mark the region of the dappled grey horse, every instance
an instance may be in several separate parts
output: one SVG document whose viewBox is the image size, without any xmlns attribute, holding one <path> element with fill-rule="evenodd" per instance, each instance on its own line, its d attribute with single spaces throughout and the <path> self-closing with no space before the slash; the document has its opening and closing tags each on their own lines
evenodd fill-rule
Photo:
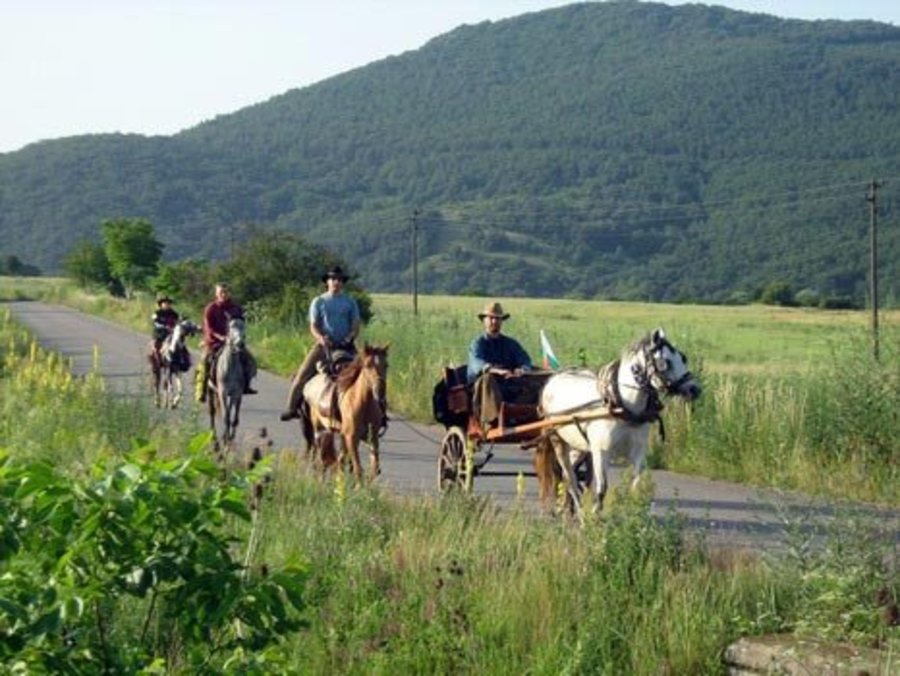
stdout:
<svg viewBox="0 0 900 676">
<path fill-rule="evenodd" d="M 245 375 L 241 354 L 246 349 L 245 340 L 245 324 L 242 318 L 231 318 L 229 322 L 226 341 L 216 357 L 213 369 L 214 377 L 213 390 L 207 398 L 210 418 L 210 426 L 214 436 L 217 450 L 223 444 L 228 445 L 234 440 L 239 422 L 240 411 L 245 382 Z M 217 434 L 216 419 L 220 413 L 223 423 L 222 435 Z"/>
</svg>

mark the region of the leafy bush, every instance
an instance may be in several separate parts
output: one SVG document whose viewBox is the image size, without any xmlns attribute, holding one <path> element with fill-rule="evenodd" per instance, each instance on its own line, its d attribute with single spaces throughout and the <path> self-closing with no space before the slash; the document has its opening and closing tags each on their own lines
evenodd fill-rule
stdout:
<svg viewBox="0 0 900 676">
<path fill-rule="evenodd" d="M 80 481 L 61 474 L 46 462 L 15 463 L 5 454 L 0 461 L 0 509 L 6 517 L 0 547 L 0 621 L 5 639 L 0 645 L 0 659 L 8 667 L 25 664 L 31 669 L 53 672 L 131 673 L 146 668 L 186 669 L 194 673 L 220 669 L 228 661 L 233 668 L 250 654 L 271 651 L 283 634 L 299 629 L 305 571 L 297 566 L 252 572 L 235 559 L 237 540 L 232 534 L 232 520 L 251 521 L 247 489 L 261 477 L 262 465 L 249 476 L 220 481 L 221 468 L 203 455 L 209 437 L 201 434 L 193 442 L 186 459 L 159 460 L 150 447 L 140 447 L 106 471 L 98 462 L 92 478 Z"/>
<path fill-rule="evenodd" d="M 764 288 L 760 297 L 760 301 L 764 304 L 768 305 L 791 306 L 796 304 L 792 287 L 789 283 L 781 281 L 777 281 L 771 283 Z"/>
</svg>

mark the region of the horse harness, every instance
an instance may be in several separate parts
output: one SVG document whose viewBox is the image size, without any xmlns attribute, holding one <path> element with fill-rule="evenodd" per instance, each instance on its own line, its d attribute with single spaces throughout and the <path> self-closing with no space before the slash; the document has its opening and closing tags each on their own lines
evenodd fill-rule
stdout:
<svg viewBox="0 0 900 676">
<path fill-rule="evenodd" d="M 665 427 L 661 416 L 664 406 L 658 392 L 652 381 L 654 375 L 660 374 L 645 346 L 644 350 L 645 366 L 636 363 L 631 366 L 631 372 L 638 390 L 646 395 L 646 403 L 642 411 L 634 412 L 625 406 L 619 386 L 619 372 L 622 366 L 620 358 L 599 369 L 596 382 L 599 398 L 574 408 L 559 412 L 559 414 L 568 414 L 588 410 L 597 406 L 607 407 L 610 416 L 636 426 L 648 423 L 658 423 L 661 440 L 665 440 Z M 676 383 L 669 383 L 660 376 L 668 391 L 674 391 L 686 380 L 692 376 L 688 371 Z M 587 443 L 589 442 L 582 422 L 575 417 L 573 423 Z M 674 352 L 674 347 L 666 342 L 661 346 L 669 346 Z"/>
</svg>

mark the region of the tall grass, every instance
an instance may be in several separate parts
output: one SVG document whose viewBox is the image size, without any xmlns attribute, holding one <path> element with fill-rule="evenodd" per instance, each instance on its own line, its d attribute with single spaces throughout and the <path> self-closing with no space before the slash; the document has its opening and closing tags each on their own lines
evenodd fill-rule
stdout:
<svg viewBox="0 0 900 676">
<path fill-rule="evenodd" d="M 677 470 L 836 497 L 872 500 L 895 505 L 900 503 L 900 378 L 898 342 L 888 341 L 878 362 L 870 355 L 868 336 L 857 332 L 833 343 L 830 357 L 808 365 L 804 371 L 784 376 L 757 377 L 726 375 L 708 377 L 707 395 L 690 410 L 680 405 L 670 406 L 667 421 L 672 434 L 668 444 L 657 446 L 656 464 Z"/>
<path fill-rule="evenodd" d="M 660 522 L 649 516 L 649 495 L 615 494 L 603 521 L 588 523 L 584 528 L 518 511 L 498 512 L 486 501 L 456 496 L 443 500 L 396 501 L 370 489 L 335 492 L 333 483 L 310 483 L 302 466 L 284 461 L 278 471 L 271 499 L 261 516 L 269 525 L 260 556 L 266 561 L 302 551 L 313 574 L 310 582 L 314 601 L 309 630 L 289 641 L 292 658 L 303 673 L 412 673 L 511 674 L 606 673 L 611 674 L 722 673 L 721 651 L 738 636 L 790 631 L 897 646 L 900 635 L 880 621 L 879 588 L 892 599 L 898 591 L 896 571 L 885 567 L 884 554 L 891 540 L 869 540 L 848 555 L 842 548 L 815 551 L 798 545 L 798 556 L 769 560 L 750 553 L 712 551 L 687 538 L 677 517 Z M 858 617 L 837 612 L 857 604 Z"/>
</svg>

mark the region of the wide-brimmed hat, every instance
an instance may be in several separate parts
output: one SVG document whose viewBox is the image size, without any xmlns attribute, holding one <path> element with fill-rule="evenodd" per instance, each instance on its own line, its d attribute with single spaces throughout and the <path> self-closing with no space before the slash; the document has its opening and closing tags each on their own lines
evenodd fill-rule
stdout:
<svg viewBox="0 0 900 676">
<path fill-rule="evenodd" d="M 157 305 L 161 305 L 163 302 L 167 302 L 171 303 L 174 301 L 167 295 L 165 294 L 158 296 L 156 301 Z"/>
<path fill-rule="evenodd" d="M 346 282 L 350 279 L 350 276 L 346 274 L 343 270 L 341 266 L 333 266 L 327 271 L 323 274 L 321 278 L 324 284 L 330 278 L 340 279 L 341 281 Z"/>
<path fill-rule="evenodd" d="M 505 321 L 511 316 L 507 313 L 504 313 L 502 306 L 499 302 L 491 302 L 487 304 L 482 312 L 478 314 L 478 318 L 483 320 L 486 316 L 497 317 Z"/>
</svg>

